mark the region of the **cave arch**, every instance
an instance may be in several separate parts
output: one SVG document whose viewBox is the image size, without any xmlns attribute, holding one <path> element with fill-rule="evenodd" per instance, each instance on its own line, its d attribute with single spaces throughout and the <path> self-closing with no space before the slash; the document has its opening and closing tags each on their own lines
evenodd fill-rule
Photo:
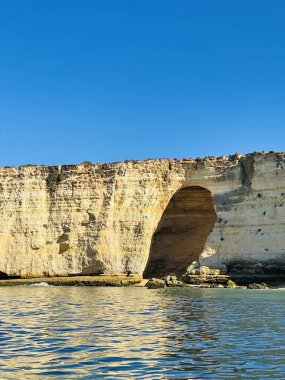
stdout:
<svg viewBox="0 0 285 380">
<path fill-rule="evenodd" d="M 156 230 L 153 235 L 151 245 L 149 257 L 144 274 L 144 278 L 155 277 L 161 277 L 171 273 L 179 276 L 183 274 L 192 261 L 197 260 L 199 256 L 203 251 L 207 239 L 215 224 L 217 217 L 214 206 L 211 192 L 207 189 L 199 186 L 189 186 L 180 189 L 173 195 L 161 217 Z"/>
</svg>

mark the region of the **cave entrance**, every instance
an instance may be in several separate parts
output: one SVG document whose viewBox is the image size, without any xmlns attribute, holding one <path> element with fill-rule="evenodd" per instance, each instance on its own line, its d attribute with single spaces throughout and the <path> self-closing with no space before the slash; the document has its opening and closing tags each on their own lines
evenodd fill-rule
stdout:
<svg viewBox="0 0 285 380">
<path fill-rule="evenodd" d="M 186 272 L 187 267 L 191 264 L 191 262 L 197 260 L 199 256 L 203 251 L 206 241 L 215 224 L 217 218 L 213 203 L 211 192 L 205 188 L 196 186 L 189 186 L 181 189 L 174 194 L 167 206 L 163 214 L 152 239 L 149 258 L 144 274 L 144 278 L 155 277 L 162 277 L 169 274 L 175 274 L 179 276 Z"/>
</svg>

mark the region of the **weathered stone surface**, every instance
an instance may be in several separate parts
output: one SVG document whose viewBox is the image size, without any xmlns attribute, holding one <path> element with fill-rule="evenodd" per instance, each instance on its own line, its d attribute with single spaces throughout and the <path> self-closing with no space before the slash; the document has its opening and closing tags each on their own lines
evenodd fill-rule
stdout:
<svg viewBox="0 0 285 380">
<path fill-rule="evenodd" d="M 182 276 L 182 281 L 187 284 L 194 285 L 214 284 L 226 285 L 230 279 L 230 277 L 229 276 L 221 275 L 216 276 L 210 275 L 192 275 L 186 274 Z"/>
<path fill-rule="evenodd" d="M 269 288 L 267 284 L 263 282 L 259 283 L 252 283 L 248 284 L 247 288 L 250 289 L 269 289 Z"/>
<path fill-rule="evenodd" d="M 212 276 L 224 275 L 227 273 L 227 269 L 226 265 L 222 264 L 219 264 L 219 267 L 211 268 L 208 267 L 204 265 L 199 266 L 199 265 L 195 260 L 187 269 L 186 274 L 193 275 L 214 275 Z"/>
<path fill-rule="evenodd" d="M 139 285 L 142 281 L 140 276 L 131 277 L 123 276 L 74 276 L 70 277 L 64 277 L 42 278 L 13 279 L 0 280 L 0 286 L 18 286 L 38 284 L 41 283 L 54 286 L 98 286 L 111 287 L 132 286 Z"/>
<path fill-rule="evenodd" d="M 33 166 L 0 169 L 0 277 L 11 276 L 31 277 L 124 273 L 142 273 L 147 269 L 150 276 L 159 273 L 163 276 L 172 273 L 181 276 L 194 260 L 202 267 L 213 269 L 226 268 L 231 273 L 266 274 L 285 273 L 285 250 L 284 239 L 285 217 L 285 153 L 270 152 L 226 157 L 209 157 L 202 159 L 129 161 L 110 164 L 87 164 L 51 167 Z"/>
<path fill-rule="evenodd" d="M 148 289 L 157 289 L 166 287 L 166 284 L 164 280 L 156 278 L 153 278 L 149 280 L 146 285 Z"/>
<path fill-rule="evenodd" d="M 183 282 L 178 280 L 176 276 L 171 276 L 169 275 L 164 278 L 165 283 L 167 287 L 181 287 L 183 286 Z"/>
</svg>

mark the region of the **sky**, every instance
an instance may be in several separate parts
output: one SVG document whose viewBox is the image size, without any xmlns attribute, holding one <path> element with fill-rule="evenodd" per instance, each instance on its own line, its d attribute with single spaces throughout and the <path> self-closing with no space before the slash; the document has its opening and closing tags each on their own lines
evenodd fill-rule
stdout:
<svg viewBox="0 0 285 380">
<path fill-rule="evenodd" d="M 285 131 L 285 0 L 33 0 L 0 0 L 0 140 L 1 144 L 0 165 L 45 164 L 60 164 L 79 163 L 83 161 L 102 162 L 120 161 L 130 159 L 200 157 L 211 155 L 224 155 L 264 150 L 284 151 Z"/>
</svg>

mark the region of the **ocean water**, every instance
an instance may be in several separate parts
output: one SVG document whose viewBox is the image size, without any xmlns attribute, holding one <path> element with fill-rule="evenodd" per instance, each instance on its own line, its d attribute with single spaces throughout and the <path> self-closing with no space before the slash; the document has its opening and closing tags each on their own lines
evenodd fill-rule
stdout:
<svg viewBox="0 0 285 380">
<path fill-rule="evenodd" d="M 209 289 L 173 288 L 150 290 L 143 288 L 56 287 L 38 286 L 34 287 L 22 287 L 0 288 L 1 298 L 0 331 L 0 379 L 218 379 L 285 379 L 285 290 Z"/>
</svg>

